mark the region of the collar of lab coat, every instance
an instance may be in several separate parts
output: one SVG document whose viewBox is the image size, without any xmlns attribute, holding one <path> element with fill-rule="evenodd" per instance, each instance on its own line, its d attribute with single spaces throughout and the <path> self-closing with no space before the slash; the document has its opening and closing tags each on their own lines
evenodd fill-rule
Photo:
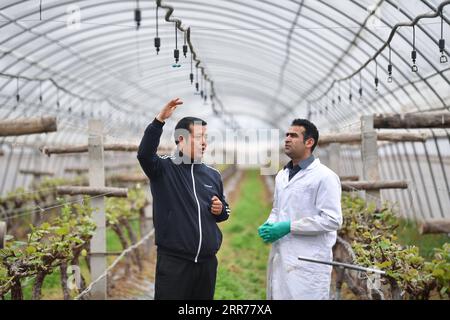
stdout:
<svg viewBox="0 0 450 320">
<path fill-rule="evenodd" d="M 283 170 L 283 182 L 284 188 L 294 183 L 310 171 L 318 167 L 321 162 L 320 162 L 319 158 L 316 158 L 306 169 L 302 170 L 300 170 L 290 181 L 289 178 L 289 170 L 290 169 L 286 168 Z"/>
<path fill-rule="evenodd" d="M 293 165 L 293 161 L 291 160 L 283 167 L 285 168 L 292 169 L 297 166 L 299 166 L 301 170 L 303 170 L 307 168 L 310 164 L 312 164 L 315 159 L 314 155 L 310 155 L 307 159 L 301 161 L 295 166 Z"/>
</svg>

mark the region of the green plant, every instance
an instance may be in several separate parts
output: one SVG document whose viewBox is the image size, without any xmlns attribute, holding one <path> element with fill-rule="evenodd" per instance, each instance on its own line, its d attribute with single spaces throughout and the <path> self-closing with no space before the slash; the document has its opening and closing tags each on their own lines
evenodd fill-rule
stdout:
<svg viewBox="0 0 450 320">
<path fill-rule="evenodd" d="M 404 299 L 428 299 L 432 290 L 438 288 L 442 293 L 448 293 L 448 279 L 450 271 L 448 260 L 448 245 L 442 249 L 438 250 L 432 263 L 427 263 L 424 258 L 420 256 L 418 246 L 403 246 L 398 243 L 396 234 L 399 224 L 399 220 L 391 209 L 385 203 L 380 210 L 375 210 L 374 206 L 367 206 L 364 200 L 344 194 L 342 200 L 342 206 L 344 221 L 342 228 L 338 234 L 351 244 L 356 256 L 356 263 L 368 267 L 376 267 L 385 271 L 392 291 L 400 290 Z"/>
<path fill-rule="evenodd" d="M 149 204 L 144 191 L 138 184 L 136 187 L 129 190 L 127 198 L 108 198 L 106 201 L 106 208 L 107 224 L 114 232 L 117 236 L 123 249 L 126 249 L 129 245 L 129 241 L 128 241 L 124 231 L 127 233 L 131 243 L 133 244 L 137 243 L 138 238 L 130 222 L 140 218 L 144 213 L 144 208 Z M 141 258 L 139 252 L 135 251 L 133 255 L 134 260 L 140 269 L 142 268 Z M 127 268 L 129 268 L 131 264 L 127 263 Z"/>
<path fill-rule="evenodd" d="M 441 297 L 447 296 L 447 299 L 450 299 L 450 243 L 446 243 L 440 248 L 434 248 L 435 252 L 434 257 L 431 262 L 427 262 L 425 263 L 427 271 L 431 273 L 437 283 L 437 287 L 439 288 L 439 293 Z"/>
<path fill-rule="evenodd" d="M 26 241 L 18 241 L 9 235 L 6 247 L 0 251 L 0 297 L 4 297 L 8 292 L 12 299 L 24 299 L 22 284 L 33 279 L 32 299 L 39 299 L 45 278 L 59 268 L 64 298 L 68 300 L 70 296 L 67 286 L 67 275 L 66 271 L 68 265 L 79 265 L 79 257 L 88 257 L 89 243 L 95 231 L 95 224 L 92 219 L 93 210 L 87 197 L 80 203 L 71 204 L 65 203 L 67 199 L 57 198 L 53 187 L 68 182 L 63 179 L 50 179 L 43 181 L 39 194 L 44 197 L 37 200 L 36 193 L 27 193 L 20 189 L 16 190 L 16 194 L 9 195 L 8 201 L 22 202 L 27 201 L 43 201 L 52 197 L 52 202 L 57 202 L 61 208 L 56 215 L 36 226 L 29 223 L 29 231 L 26 237 Z M 127 234 L 132 243 L 137 243 L 137 236 L 129 221 L 139 218 L 148 204 L 144 190 L 138 186 L 129 190 L 129 198 L 107 198 L 106 206 L 107 225 L 121 235 L 121 242 L 124 250 L 128 245 Z M 133 254 L 137 264 L 141 266 L 139 254 L 136 250 Z M 82 290 L 85 282 L 82 277 Z"/>
<path fill-rule="evenodd" d="M 31 230 L 27 237 L 27 241 L 8 241 L 6 248 L 0 251 L 0 264 L 3 268 L 3 276 L 0 281 L 0 296 L 4 296 L 7 291 L 11 290 L 11 295 L 13 299 L 23 299 L 23 294 L 20 281 L 28 277 L 35 277 L 33 289 L 33 299 L 39 299 L 41 294 L 41 289 L 43 281 L 48 274 L 52 273 L 54 269 L 73 260 L 75 256 L 81 254 L 85 246 L 88 245 L 90 238 L 94 235 L 95 224 L 91 218 L 92 214 L 92 210 L 87 199 L 83 203 L 72 205 L 66 204 L 62 207 L 60 217 L 53 219 L 51 223 L 45 222 L 38 226 L 34 226 L 30 225 Z"/>
</svg>

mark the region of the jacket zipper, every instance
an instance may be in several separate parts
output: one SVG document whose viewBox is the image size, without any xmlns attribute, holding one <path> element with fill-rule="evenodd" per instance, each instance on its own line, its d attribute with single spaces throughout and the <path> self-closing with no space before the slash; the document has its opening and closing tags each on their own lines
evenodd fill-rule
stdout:
<svg viewBox="0 0 450 320">
<path fill-rule="evenodd" d="M 198 209 L 198 213 L 199 233 L 199 243 L 197 253 L 195 257 L 195 263 L 197 263 L 198 257 L 200 252 L 202 241 L 202 236 L 201 219 L 201 215 L 200 206 L 196 192 L 194 175 L 193 171 L 194 167 L 194 164 L 192 164 L 191 167 L 191 172 L 193 187 L 194 194 L 197 204 Z"/>
</svg>

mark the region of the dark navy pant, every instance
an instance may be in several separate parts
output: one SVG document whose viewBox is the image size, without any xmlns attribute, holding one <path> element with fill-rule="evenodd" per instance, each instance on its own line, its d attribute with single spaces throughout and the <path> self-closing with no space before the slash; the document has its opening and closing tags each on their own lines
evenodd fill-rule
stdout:
<svg viewBox="0 0 450 320">
<path fill-rule="evenodd" d="M 196 263 L 192 261 L 163 253 L 158 251 L 157 258 L 155 284 L 155 300 L 212 300 L 214 296 L 215 287 L 218 262 L 216 256 L 212 257 L 208 260 Z"/>
</svg>

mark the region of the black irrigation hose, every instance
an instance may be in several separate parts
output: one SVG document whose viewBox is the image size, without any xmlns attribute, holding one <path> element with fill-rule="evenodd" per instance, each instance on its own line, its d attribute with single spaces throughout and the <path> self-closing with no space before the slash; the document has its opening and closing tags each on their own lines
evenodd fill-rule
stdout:
<svg viewBox="0 0 450 320">
<path fill-rule="evenodd" d="M 191 36 L 190 27 L 186 28 L 188 29 L 182 27 L 182 20 L 175 18 L 171 18 L 172 13 L 174 12 L 174 8 L 169 5 L 162 4 L 162 0 L 156 0 L 156 6 L 167 10 L 165 17 L 165 21 L 175 23 L 177 29 L 184 33 L 185 33 L 187 45 L 188 45 L 192 55 L 192 60 L 195 60 L 195 65 L 197 69 L 201 69 L 201 73 L 205 81 L 210 82 L 210 87 L 211 103 L 213 110 L 214 114 L 218 115 L 219 114 L 213 103 L 213 99 L 217 100 L 222 110 L 222 114 L 224 113 L 224 109 L 223 104 L 217 96 L 214 85 L 214 81 L 209 77 L 205 70 L 205 67 L 201 65 L 202 63 L 195 50 L 193 45 L 191 41 Z"/>
<path fill-rule="evenodd" d="M 326 91 L 317 98 L 313 100 L 308 100 L 308 102 L 316 102 L 320 100 L 330 92 L 334 86 L 336 82 L 344 81 L 350 79 L 362 71 L 370 62 L 375 61 L 378 55 L 380 55 L 383 50 L 388 46 L 389 46 L 392 39 L 397 31 L 398 28 L 403 27 L 414 27 L 421 19 L 430 18 L 434 18 L 440 16 L 445 6 L 450 4 L 450 0 L 446 0 L 439 5 L 434 13 L 424 14 L 416 16 L 411 22 L 398 23 L 394 25 L 387 40 L 375 54 L 364 63 L 364 64 L 351 74 L 345 77 L 338 79 L 334 79 Z"/>
<path fill-rule="evenodd" d="M 71 91 L 64 87 L 58 84 L 52 77 L 46 78 L 35 78 L 19 75 L 15 75 L 8 73 L 0 72 L 0 77 L 3 77 L 20 80 L 20 79 L 25 80 L 31 82 L 36 81 L 41 83 L 47 81 L 51 82 L 58 91 L 62 91 L 71 96 L 82 101 L 86 101 L 92 103 L 99 103 L 106 102 L 110 104 L 113 108 L 117 110 L 125 113 L 129 113 L 130 111 L 123 108 L 112 102 L 110 98 L 98 99 L 87 98 Z M 16 95 L 18 102 L 20 98 L 19 93 L 19 84 L 18 86 Z M 57 102 L 59 99 L 57 97 Z"/>
</svg>

